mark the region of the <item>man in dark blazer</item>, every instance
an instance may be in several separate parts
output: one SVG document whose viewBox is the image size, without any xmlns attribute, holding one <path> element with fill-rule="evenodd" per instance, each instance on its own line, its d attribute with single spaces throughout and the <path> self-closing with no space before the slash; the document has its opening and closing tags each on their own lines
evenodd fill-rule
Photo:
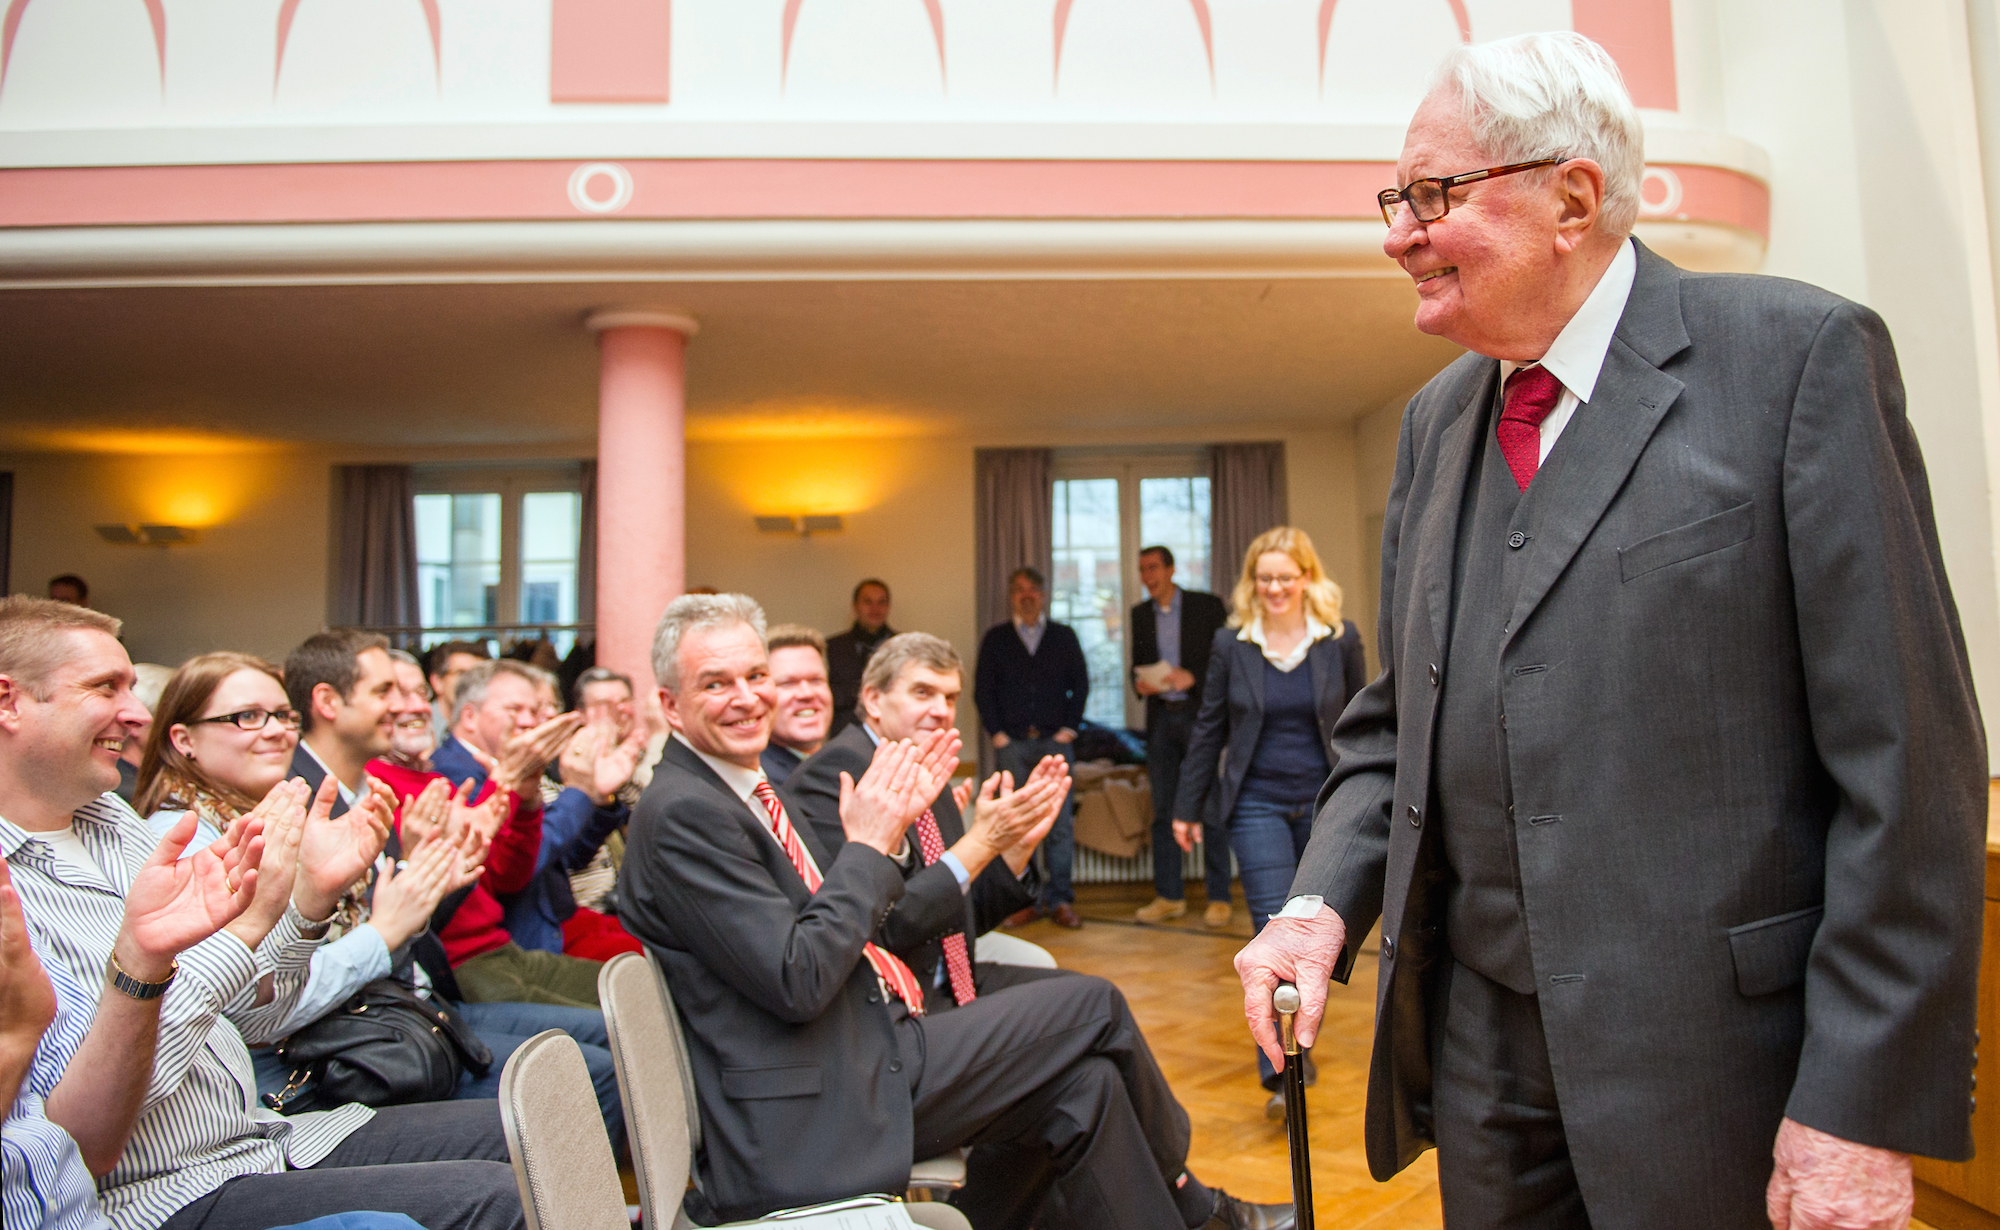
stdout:
<svg viewBox="0 0 2000 1230">
<path fill-rule="evenodd" d="M 1022 783 L 1041 759 L 1052 754 L 1074 763 L 1074 740 L 1083 720 L 1089 691 L 1088 665 L 1074 629 L 1046 618 L 1047 582 L 1038 570 L 1023 565 L 1008 579 L 1011 620 L 989 629 L 982 639 L 976 669 L 973 699 L 995 750 L 997 767 Z M 1075 910 L 1071 876 L 1074 856 L 1073 799 L 1065 798 L 1059 818 L 1042 847 L 1044 885 L 1037 909 L 1059 925 L 1075 930 L 1083 924 Z"/>
<path fill-rule="evenodd" d="M 1912 1199 L 1908 1154 L 1967 1158 L 1986 805 L 1984 737 L 1890 338 L 1874 312 L 1815 288 L 1768 278 L 1687 274 L 1629 239 L 1643 163 L 1641 126 L 1605 53 L 1566 33 L 1455 50 L 1406 136 L 1385 250 L 1417 281 L 1419 327 L 1469 349 L 1412 399 L 1403 421 L 1383 540 L 1382 675 L 1348 708 L 1335 738 L 1336 765 L 1285 912 L 1237 959 L 1258 1040 L 1275 1053 L 1267 995 L 1278 978 L 1296 979 L 1307 999 L 1301 1035 L 1316 1034 L 1327 976 L 1346 977 L 1361 938 L 1381 915 L 1378 1011 L 1367 1117 L 1370 1168 L 1384 1179 L 1436 1142 L 1445 1218 L 1454 1225 L 1742 1228 L 1905 1224 Z M 1546 106 L 1482 133 L 1467 118 L 1494 114 L 1486 82 Z"/>
<path fill-rule="evenodd" d="M 827 673 L 832 696 L 832 723 L 828 733 L 830 738 L 855 721 L 862 676 L 866 663 L 880 644 L 896 634 L 887 622 L 890 613 L 891 593 L 885 581 L 871 577 L 858 582 L 850 596 L 854 621 L 848 630 L 826 640 Z"/>
<path fill-rule="evenodd" d="M 909 889 L 891 854 L 912 838 L 908 828 L 948 779 L 958 746 L 951 732 L 885 744 L 859 781 L 842 782 L 842 847 L 831 853 L 774 793 L 757 768 L 774 707 L 757 604 L 734 594 L 685 596 L 669 606 L 656 633 L 653 664 L 672 736 L 636 812 L 620 877 L 621 917 L 659 961 L 684 1027 L 704 1133 L 686 1212 L 701 1224 L 759 1216 L 774 1209 L 905 1188 L 913 1160 L 971 1144 L 967 1185 L 953 1199 L 975 1225 L 1000 1227 L 1287 1228 L 1289 1206 L 1251 1206 L 1203 1186 L 1183 1169 L 1189 1128 L 1120 995 L 1104 980 L 1077 975 L 1025 981 L 946 1012 L 926 1013 L 911 971 L 878 945 L 881 923 Z"/>
<path fill-rule="evenodd" d="M 880 927 L 886 946 L 910 966 L 926 990 L 928 1011 L 954 1007 L 962 993 L 985 993 L 1016 982 L 1061 972 L 978 962 L 976 940 L 1014 912 L 1035 903 L 1038 880 L 1031 855 L 1045 833 L 1021 827 L 1032 817 L 1034 791 L 1015 790 L 1006 808 L 997 799 L 981 801 L 977 824 L 968 832 L 949 783 L 940 788 L 928 807 L 938 831 L 936 858 L 920 839 L 909 842 L 900 863 L 907 887 Z M 779 792 L 791 808 L 810 823 L 823 848 L 837 854 L 846 841 L 839 814 L 842 775 L 858 781 L 883 740 L 917 739 L 954 728 L 964 669 L 949 643 L 924 633 L 904 633 L 883 644 L 871 660 L 860 693 L 864 719 L 849 727 L 798 768 Z M 954 975 L 945 946 L 962 945 L 963 969 Z M 1065 762 L 1052 756 L 1044 763 L 1066 779 Z M 1062 785 L 1058 781 L 1042 792 L 1054 801 Z M 1046 818 L 1052 824 L 1058 809 L 1050 806 Z M 962 988 L 953 979 L 971 978 Z"/>
<path fill-rule="evenodd" d="M 1172 833 L 1173 809 L 1207 674 L 1212 639 L 1227 621 L 1224 600 L 1211 593 L 1184 590 L 1174 583 L 1175 561 L 1170 547 L 1150 546 L 1139 552 L 1138 571 L 1149 598 L 1131 609 L 1132 687 L 1144 699 L 1147 740 L 1147 767 L 1153 807 L 1151 839 L 1156 898 L 1136 912 L 1139 922 L 1159 922 L 1182 916 L 1186 912 L 1182 853 Z M 1205 806 L 1195 818 L 1201 820 L 1208 906 L 1203 920 L 1211 927 L 1227 926 L 1232 913 L 1230 855 L 1226 831 L 1214 822 L 1216 811 Z M 1172 668 L 1163 684 L 1140 677 L 1139 668 L 1161 662 Z"/>
</svg>

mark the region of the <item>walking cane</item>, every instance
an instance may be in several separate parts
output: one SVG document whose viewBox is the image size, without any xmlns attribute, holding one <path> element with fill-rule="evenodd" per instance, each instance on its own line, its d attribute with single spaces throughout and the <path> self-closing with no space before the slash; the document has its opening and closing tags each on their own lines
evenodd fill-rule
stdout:
<svg viewBox="0 0 2000 1230">
<path fill-rule="evenodd" d="M 1296 1230 L 1315 1230 L 1306 1115 L 1305 1076 L 1303 1057 L 1294 1029 L 1294 1017 L 1301 1005 L 1301 995 L 1294 985 L 1282 983 L 1274 990 L 1273 1005 L 1278 1017 L 1280 1040 L 1285 1057 L 1284 1078 L 1286 1113 Z"/>
</svg>

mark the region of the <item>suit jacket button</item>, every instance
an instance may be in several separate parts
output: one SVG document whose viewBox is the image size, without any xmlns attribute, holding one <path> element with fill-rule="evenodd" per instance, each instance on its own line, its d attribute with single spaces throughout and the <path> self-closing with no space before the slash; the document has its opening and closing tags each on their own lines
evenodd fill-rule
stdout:
<svg viewBox="0 0 2000 1230">
<path fill-rule="evenodd" d="M 1407 813 L 1409 821 L 1413 827 L 1420 827 L 1421 821 L 1421 812 L 1419 806 L 1412 804 L 1407 807 Z"/>
<path fill-rule="evenodd" d="M 870 991 L 867 995 L 867 1002 L 871 1003 L 880 1003 L 880 997 L 878 993 L 874 991 Z"/>
<path fill-rule="evenodd" d="M 1430 663 L 1428 670 L 1429 681 L 1432 687 L 1438 687 L 1440 680 L 1440 671 L 1437 663 Z"/>
<path fill-rule="evenodd" d="M 893 1073 L 898 1073 L 903 1069 L 899 1059 L 893 1059 L 888 1063 L 889 1070 Z"/>
<path fill-rule="evenodd" d="M 1380 949 L 1382 958 L 1386 960 L 1394 960 L 1395 947 L 1393 939 L 1385 936 L 1381 941 Z"/>
<path fill-rule="evenodd" d="M 1508 536 L 1507 542 L 1510 548 L 1519 549 L 1525 545 L 1527 537 L 1523 532 L 1515 531 Z"/>
</svg>

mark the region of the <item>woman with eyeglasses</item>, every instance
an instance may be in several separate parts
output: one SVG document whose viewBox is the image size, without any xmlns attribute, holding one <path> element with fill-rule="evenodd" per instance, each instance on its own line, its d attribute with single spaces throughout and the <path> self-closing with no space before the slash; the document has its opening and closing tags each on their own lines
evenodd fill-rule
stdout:
<svg viewBox="0 0 2000 1230">
<path fill-rule="evenodd" d="M 1366 682 L 1364 655 L 1358 626 L 1342 618 L 1342 591 L 1325 573 L 1307 533 L 1284 525 L 1258 535 L 1246 552 L 1228 624 L 1215 635 L 1203 696 L 1173 807 L 1173 832 L 1183 851 L 1193 848 L 1205 799 L 1215 790 L 1256 932 L 1281 909 L 1310 834 L 1315 796 L 1331 771 L 1328 748 L 1333 726 L 1349 700 Z M 1258 1056 L 1268 1118 L 1282 1119 L 1286 1113 L 1278 1076 L 1260 1050 Z"/>
</svg>

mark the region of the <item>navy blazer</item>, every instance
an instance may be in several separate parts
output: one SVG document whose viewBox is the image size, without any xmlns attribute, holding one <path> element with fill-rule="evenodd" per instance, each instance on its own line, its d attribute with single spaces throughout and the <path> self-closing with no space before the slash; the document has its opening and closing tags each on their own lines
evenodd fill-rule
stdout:
<svg viewBox="0 0 2000 1230">
<path fill-rule="evenodd" d="M 1226 626 L 1227 607 L 1223 599 L 1212 593 L 1182 589 L 1180 593 L 1180 665 L 1195 677 L 1195 684 L 1189 691 L 1189 697 L 1198 707 L 1202 699 L 1216 632 Z M 1131 660 L 1134 677 L 1138 666 L 1159 662 L 1158 608 L 1151 596 L 1131 609 Z M 1163 707 L 1158 696 L 1148 696 L 1144 698 L 1147 730 L 1151 732 Z"/>
<path fill-rule="evenodd" d="M 1183 765 L 1173 816 L 1181 820 L 1202 815 L 1201 801 L 1220 777 L 1221 791 L 1218 814 L 1225 828 L 1256 750 L 1264 712 L 1265 657 L 1257 643 L 1241 639 L 1237 628 L 1224 627 L 1215 633 L 1202 703 Z M 1334 726 L 1351 697 L 1367 685 L 1365 659 L 1359 630 L 1353 621 L 1343 621 L 1339 635 L 1320 638 L 1307 651 L 1305 666 L 1310 670 L 1320 733 L 1327 745 L 1329 765 L 1335 759 L 1330 747 Z"/>
</svg>

